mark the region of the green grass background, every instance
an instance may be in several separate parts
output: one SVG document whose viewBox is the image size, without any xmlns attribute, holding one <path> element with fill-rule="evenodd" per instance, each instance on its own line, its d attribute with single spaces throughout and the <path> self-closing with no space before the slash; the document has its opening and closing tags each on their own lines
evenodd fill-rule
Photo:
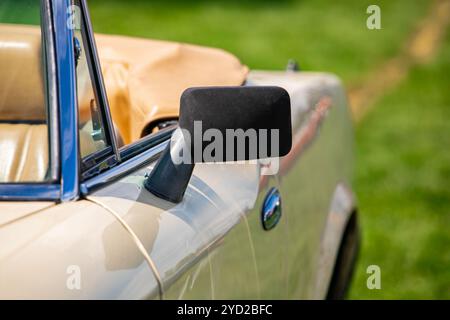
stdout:
<svg viewBox="0 0 450 320">
<path fill-rule="evenodd" d="M 448 36 L 438 56 L 428 65 L 414 68 L 405 81 L 378 101 L 374 109 L 356 128 L 356 146 L 357 158 L 354 185 L 358 198 L 363 234 L 363 243 L 355 278 L 350 291 L 350 298 L 400 299 L 417 298 L 450 298 L 450 36 Z M 347 85 L 359 81 L 364 74 L 398 52 L 415 29 L 418 20 L 425 15 L 430 5 L 430 1 L 420 0 L 373 1 L 359 0 L 334 1 L 330 0 L 280 0 L 276 1 L 262 0 L 177 1 L 163 0 L 110 1 L 90 0 L 89 3 L 95 31 L 186 42 L 223 48 L 237 55 L 245 64 L 254 69 L 283 69 L 289 58 L 295 58 L 304 70 L 323 70 L 337 73 Z M 382 30 L 372 31 L 365 28 L 368 4 L 378 4 L 382 11 Z M 366 286 L 366 267 L 372 264 L 380 265 L 382 274 L 382 290 L 369 290 Z"/>
<path fill-rule="evenodd" d="M 352 298 L 440 298 L 450 299 L 450 32 L 436 60 L 426 66 L 413 68 L 407 80 L 377 103 L 373 112 L 359 124 L 356 131 L 358 159 L 355 183 L 360 205 L 364 236 L 359 267 L 350 296 Z M 378 264 L 382 271 L 382 291 L 372 291 L 365 288 L 366 275 L 365 267 L 370 264 Z"/>
</svg>

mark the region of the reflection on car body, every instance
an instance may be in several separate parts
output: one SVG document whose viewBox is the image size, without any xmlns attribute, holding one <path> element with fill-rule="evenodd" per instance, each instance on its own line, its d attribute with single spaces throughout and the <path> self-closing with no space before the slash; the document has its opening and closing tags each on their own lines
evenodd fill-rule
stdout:
<svg viewBox="0 0 450 320">
<path fill-rule="evenodd" d="M 85 1 L 29 1 L 24 6 L 32 20 L 28 21 L 6 14 L 9 5 L 0 4 L 0 65 L 4 76 L 0 84 L 0 147 L 3 151 L 0 161 L 0 298 L 117 299 L 192 299 L 269 298 L 310 299 L 343 296 L 351 271 L 340 269 L 340 249 L 350 226 L 357 231 L 356 204 L 351 187 L 353 133 L 343 86 L 337 76 L 323 73 L 248 70 L 235 56 L 221 50 L 168 42 L 107 35 L 94 35 Z M 224 163 L 196 163 L 179 203 L 168 201 L 147 190 L 146 183 L 152 177 L 176 127 L 180 108 L 180 98 L 185 89 L 198 86 L 245 88 L 281 87 L 289 94 L 293 149 L 280 160 L 280 170 L 274 175 L 262 175 L 263 164 L 260 160 Z M 282 206 L 282 214 L 272 228 L 262 228 L 263 201 L 274 189 Z M 67 28 L 67 8 L 72 5 L 79 7 L 81 16 L 79 29 Z M 81 285 L 78 289 L 66 286 L 71 265 L 78 267 Z M 170 174 L 164 185 L 174 186 L 177 181 Z"/>
</svg>

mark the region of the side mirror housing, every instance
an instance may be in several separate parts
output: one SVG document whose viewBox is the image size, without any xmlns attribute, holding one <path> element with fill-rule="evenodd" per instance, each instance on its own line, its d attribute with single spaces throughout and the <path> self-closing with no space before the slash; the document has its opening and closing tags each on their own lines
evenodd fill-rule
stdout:
<svg viewBox="0 0 450 320">
<path fill-rule="evenodd" d="M 179 127 L 172 137 L 171 142 L 161 156 L 145 183 L 146 189 L 159 197 L 169 201 L 177 203 L 181 201 L 190 179 L 195 163 L 210 162 L 224 162 L 261 159 L 284 156 L 291 150 L 292 140 L 290 100 L 288 93 L 280 87 L 247 86 L 237 87 L 209 87 L 189 88 L 182 94 L 180 106 Z"/>
</svg>

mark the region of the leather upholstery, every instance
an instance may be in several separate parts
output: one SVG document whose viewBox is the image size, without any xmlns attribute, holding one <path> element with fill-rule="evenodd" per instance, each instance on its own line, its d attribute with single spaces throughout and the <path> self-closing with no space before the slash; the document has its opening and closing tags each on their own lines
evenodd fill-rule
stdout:
<svg viewBox="0 0 450 320">
<path fill-rule="evenodd" d="M 41 35 L 40 29 L 32 26 L 12 25 L 1 24 L 0 29 L 0 120 L 6 122 L 10 121 L 19 122 L 40 121 L 45 122 L 46 117 L 42 71 Z M 49 158 L 48 141 L 48 132 L 46 124 L 21 124 L 0 123 L 0 182 L 39 182 L 45 179 L 48 169 Z"/>
<path fill-rule="evenodd" d="M 0 182 L 36 182 L 44 180 L 48 169 L 48 158 L 49 153 L 48 148 L 48 134 L 47 125 L 13 124 L 0 124 Z"/>
<path fill-rule="evenodd" d="M 0 24 L 0 120 L 45 120 L 46 115 L 45 110 L 44 89 L 42 73 L 42 69 L 41 38 L 40 29 L 32 26 L 12 25 Z"/>
<path fill-rule="evenodd" d="M 0 124 L 0 183 L 29 182 L 38 182 L 44 180 L 48 169 L 48 134 L 47 125 L 43 124 L 39 125 L 23 124 Z M 93 141 L 89 132 L 85 130 L 80 130 L 80 151 L 82 158 L 104 147 Z"/>
<path fill-rule="evenodd" d="M 245 80 L 248 70 L 235 56 L 222 50 L 180 43 L 116 36 L 95 34 L 113 120 L 119 130 L 120 135 L 126 144 L 130 143 L 140 138 L 147 124 L 160 119 L 177 118 L 179 110 L 179 101 L 181 94 L 186 88 L 194 86 L 231 85 L 241 85 Z M 0 69 L 2 73 L 0 80 L 0 120 L 45 120 L 45 116 L 41 56 L 41 36 L 39 27 L 16 25 L 0 24 Z M 89 121 L 89 103 L 80 103 L 80 118 L 84 121 Z"/>
<path fill-rule="evenodd" d="M 180 96 L 185 89 L 192 86 L 231 85 L 241 85 L 245 80 L 248 70 L 236 57 L 222 50 L 177 43 L 125 37 L 120 36 L 96 35 L 96 39 L 113 119 L 123 140 L 127 144 L 137 140 L 141 137 L 146 125 L 156 120 L 178 117 Z M 0 122 L 45 121 L 46 117 L 44 93 L 40 28 L 31 26 L 0 24 Z M 0 123 L 0 182 L 42 181 L 45 177 L 48 166 L 47 125 L 11 124 Z M 81 129 L 80 134 L 81 155 L 86 155 L 102 147 L 92 140 L 89 133 Z M 80 116 L 82 123 L 90 121 L 89 103 L 82 102 L 91 100 L 92 93 L 85 92 L 89 99 L 80 99 Z"/>
</svg>

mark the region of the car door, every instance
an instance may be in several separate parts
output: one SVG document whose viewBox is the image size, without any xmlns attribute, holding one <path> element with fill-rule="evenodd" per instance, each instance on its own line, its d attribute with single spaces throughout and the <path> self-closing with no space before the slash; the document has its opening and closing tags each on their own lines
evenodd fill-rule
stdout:
<svg viewBox="0 0 450 320">
<path fill-rule="evenodd" d="M 248 81 L 254 85 L 274 85 L 283 86 L 291 96 L 293 143 L 290 153 L 280 161 L 280 166 L 276 177 L 281 198 L 285 225 L 280 228 L 284 234 L 284 254 L 287 258 L 284 267 L 279 265 L 277 270 L 285 273 L 283 292 L 287 298 L 302 299 L 325 299 L 342 234 L 348 218 L 356 206 L 349 190 L 352 165 L 352 127 L 344 91 L 338 78 L 330 74 L 323 73 L 255 71 L 250 73 Z M 276 252 L 274 248 L 277 244 L 265 244 L 262 237 L 254 241 L 257 253 L 260 242 L 268 252 Z M 264 259 L 264 253 L 258 262 L 260 275 L 262 269 L 270 270 L 270 259 Z M 252 232 L 254 237 L 258 232 Z"/>
<path fill-rule="evenodd" d="M 114 212 L 136 235 L 140 243 L 145 249 L 161 282 L 162 290 L 166 298 L 192 298 L 257 297 L 258 281 L 255 262 L 244 212 L 253 205 L 257 192 L 257 181 L 256 168 L 252 166 L 224 165 L 212 166 L 204 165 L 196 168 L 182 202 L 176 205 L 158 198 L 144 188 L 144 182 L 152 168 L 152 164 L 130 173 L 124 178 L 88 195 L 87 199 L 97 203 Z M 225 252 L 215 252 L 217 247 L 226 247 Z"/>
<path fill-rule="evenodd" d="M 105 231 L 105 237 L 114 236 L 116 228 L 124 227 L 130 232 L 158 280 L 160 297 L 171 298 L 215 298 L 230 297 L 254 298 L 259 296 L 257 270 L 249 229 L 245 214 L 254 204 L 257 196 L 259 181 L 259 168 L 257 164 L 202 164 L 196 166 L 182 202 L 176 205 L 158 198 L 144 188 L 144 182 L 153 168 L 154 163 L 166 146 L 174 128 L 169 127 L 118 150 L 116 146 L 105 93 L 93 39 L 92 28 L 89 23 L 86 2 L 76 2 L 81 12 L 81 33 L 75 32 L 75 50 L 86 53 L 86 61 L 81 54 L 77 63 L 79 106 L 79 130 L 82 183 L 80 187 L 83 198 L 100 206 L 115 216 L 119 223 Z M 89 87 L 89 81 L 84 81 L 86 74 L 94 74 L 94 87 Z M 222 253 L 215 250 L 222 247 L 228 248 Z"/>
<path fill-rule="evenodd" d="M 287 299 L 288 277 L 288 245 L 287 241 L 288 223 L 288 218 L 284 208 L 284 198 L 280 186 L 280 180 L 278 175 L 261 175 L 258 197 L 253 209 L 247 213 L 248 224 L 250 229 L 257 267 L 259 282 L 261 299 Z M 265 229 L 262 222 L 263 216 L 269 210 L 273 210 L 269 207 L 271 201 L 278 201 L 276 210 L 280 210 L 280 219 L 278 223 L 270 229 Z"/>
<path fill-rule="evenodd" d="M 262 167 L 257 200 L 254 206 L 246 212 L 246 220 L 251 236 L 250 242 L 254 251 L 258 280 L 258 297 L 271 299 L 280 298 L 300 299 L 325 298 L 331 279 L 343 231 L 355 205 L 349 189 L 352 164 L 352 128 L 345 97 L 342 86 L 337 78 L 330 74 L 286 72 L 252 71 L 247 78 L 248 85 L 257 86 L 271 85 L 284 87 L 290 93 L 293 137 L 293 146 L 289 154 L 267 168 L 267 163 Z M 275 203 L 281 217 L 274 228 L 263 228 L 261 221 L 266 211 L 271 209 L 270 202 Z M 217 251 L 228 257 L 234 253 L 225 246 Z"/>
<path fill-rule="evenodd" d="M 0 62 L 3 78 L 0 87 L 2 93 L 1 110 L 1 124 L 2 176 L 0 186 L 0 299 L 129 299 L 158 297 L 157 281 L 151 269 L 130 234 L 107 210 L 90 201 L 67 197 L 73 194 L 78 197 L 78 183 L 71 184 L 78 175 L 78 162 L 68 160 L 72 154 L 77 156 L 77 135 L 71 131 L 75 123 L 69 114 L 76 114 L 75 88 L 69 85 L 74 79 L 71 69 L 73 65 L 72 35 L 66 24 L 67 4 L 63 1 L 42 0 L 10 1 L 3 0 L 0 4 Z"/>
</svg>

